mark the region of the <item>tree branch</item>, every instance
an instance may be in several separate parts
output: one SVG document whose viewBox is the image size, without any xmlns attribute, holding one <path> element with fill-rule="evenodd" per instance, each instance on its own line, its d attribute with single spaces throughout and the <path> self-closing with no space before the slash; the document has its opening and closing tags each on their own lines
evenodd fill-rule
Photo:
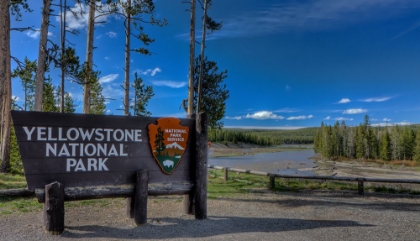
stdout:
<svg viewBox="0 0 420 241">
<path fill-rule="evenodd" d="M 23 32 L 28 30 L 35 31 L 39 31 L 35 29 L 33 25 L 32 27 L 18 28 L 13 28 L 9 29 L 12 31 L 16 31 Z"/>
</svg>

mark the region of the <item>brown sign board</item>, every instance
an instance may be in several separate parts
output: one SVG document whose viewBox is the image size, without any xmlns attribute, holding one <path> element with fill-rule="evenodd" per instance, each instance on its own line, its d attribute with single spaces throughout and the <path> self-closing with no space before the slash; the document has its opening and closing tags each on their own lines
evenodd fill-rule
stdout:
<svg viewBox="0 0 420 241">
<path fill-rule="evenodd" d="M 12 111 L 12 116 L 29 190 L 41 188 L 53 182 L 58 182 L 67 187 L 133 184 L 136 170 L 145 169 L 149 170 L 149 183 L 166 183 L 193 182 L 191 173 L 195 173 L 192 161 L 194 153 L 194 145 L 190 145 L 194 140 L 192 133 L 184 130 L 195 130 L 195 119 L 160 118 L 164 121 L 177 122 L 178 126 L 166 128 L 168 133 L 172 130 L 183 135 L 172 135 L 174 141 L 164 144 L 181 145 L 185 152 L 168 154 L 181 158 L 175 162 L 165 162 L 159 163 L 156 158 L 156 154 L 152 153 L 153 145 L 150 141 L 149 129 L 159 125 L 159 118 L 103 115 L 75 114 L 19 111 Z M 165 135 L 168 141 L 171 135 Z M 180 139 L 184 139 L 185 143 L 181 143 Z M 164 167 L 172 167 L 169 171 Z M 152 135 L 152 139 L 157 137 Z"/>
</svg>

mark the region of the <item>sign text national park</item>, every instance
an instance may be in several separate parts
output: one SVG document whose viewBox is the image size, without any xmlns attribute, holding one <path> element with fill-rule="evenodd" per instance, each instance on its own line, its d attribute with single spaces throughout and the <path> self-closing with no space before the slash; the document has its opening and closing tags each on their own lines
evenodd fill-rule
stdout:
<svg viewBox="0 0 420 241">
<path fill-rule="evenodd" d="M 12 115 L 29 189 L 42 188 L 50 182 L 57 181 L 68 187 L 86 185 L 124 184 L 133 183 L 133 173 L 137 170 L 146 168 L 149 172 L 149 183 L 176 182 L 191 182 L 191 153 L 189 145 L 189 129 L 194 129 L 195 119 L 160 118 L 119 116 L 89 115 L 36 112 L 12 111 Z"/>
</svg>

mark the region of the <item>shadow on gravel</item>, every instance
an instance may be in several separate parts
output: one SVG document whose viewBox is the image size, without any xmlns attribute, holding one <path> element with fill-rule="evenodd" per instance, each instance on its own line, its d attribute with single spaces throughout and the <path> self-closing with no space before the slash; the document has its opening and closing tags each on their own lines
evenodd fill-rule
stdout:
<svg viewBox="0 0 420 241">
<path fill-rule="evenodd" d="M 229 198 L 223 199 L 235 202 L 244 202 L 267 203 L 277 204 L 283 207 L 321 206 L 332 207 L 332 206 L 337 207 L 353 207 L 374 210 L 388 210 L 412 212 L 412 211 L 419 212 L 420 210 L 420 204 L 415 203 L 405 202 L 406 198 L 397 197 L 390 195 L 383 197 L 375 195 L 376 200 L 372 201 L 364 197 L 355 195 L 343 194 L 331 194 L 321 195 L 317 194 L 315 195 L 295 193 L 282 193 L 279 195 L 290 197 L 290 199 L 275 199 L 271 200 L 257 199 L 231 199 Z M 380 201 L 381 198 L 388 200 L 389 201 Z M 394 201 L 389 202 L 390 198 Z M 302 199 L 303 198 L 308 198 L 308 200 Z"/>
<path fill-rule="evenodd" d="M 212 216 L 205 220 L 198 221 L 193 219 L 189 220 L 178 218 L 163 218 L 156 221 L 148 220 L 148 225 L 131 229 L 117 228 L 96 225 L 86 226 L 66 226 L 66 230 L 61 237 L 66 238 L 95 238 L 116 239 L 120 238 L 131 239 L 159 239 L 182 238 L 202 238 L 229 234 L 257 232 L 260 233 L 281 232 L 310 229 L 344 227 L 369 227 L 374 225 L 359 224 L 358 222 L 341 220 L 310 220 L 298 219 L 276 218 L 262 218 L 222 217 Z"/>
</svg>

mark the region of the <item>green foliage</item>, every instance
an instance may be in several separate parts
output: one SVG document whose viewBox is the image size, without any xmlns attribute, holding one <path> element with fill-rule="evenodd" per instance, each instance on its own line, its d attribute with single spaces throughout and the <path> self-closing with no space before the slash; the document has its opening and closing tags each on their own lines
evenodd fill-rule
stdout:
<svg viewBox="0 0 420 241">
<path fill-rule="evenodd" d="M 413 159 L 418 162 L 420 162 L 420 125 L 417 130 L 415 141 L 414 154 Z"/>
<path fill-rule="evenodd" d="M 57 88 L 52 84 L 51 79 L 50 77 L 49 77 L 45 79 L 44 84 L 43 90 L 42 111 L 45 112 L 59 112 L 59 103 L 57 98 L 58 94 L 58 88 Z"/>
<path fill-rule="evenodd" d="M 26 12 L 32 12 L 32 11 L 29 7 L 27 0 L 10 0 L 10 8 L 12 15 L 15 15 L 17 21 L 21 21 L 22 17 L 21 9 L 22 11 L 22 9 Z M 1 3 L 4 4 L 4 3 L 5 2 Z"/>
<path fill-rule="evenodd" d="M 64 55 L 60 56 L 60 58 L 56 61 L 55 62 L 56 67 L 64 67 L 65 73 L 66 78 L 67 78 L 74 82 L 79 83 L 79 84 L 84 82 L 84 77 L 81 73 L 83 70 L 83 66 L 80 65 L 80 61 L 78 55 L 77 57 L 76 52 L 74 48 L 68 47 L 64 49 Z"/>
<path fill-rule="evenodd" d="M 135 97 L 133 106 L 130 107 L 134 110 L 134 116 L 150 116 L 151 112 L 147 111 L 146 108 L 147 105 L 149 100 L 154 96 L 153 87 L 151 86 L 144 86 L 146 85 L 141 82 L 143 82 L 142 78 L 137 77 L 139 76 L 135 72 L 135 78 L 133 86 L 135 93 L 134 92 Z"/>
<path fill-rule="evenodd" d="M 216 62 L 208 60 L 205 57 L 204 61 L 203 76 L 203 80 L 199 108 L 199 112 L 206 112 L 208 117 L 208 126 L 211 128 L 219 128 L 223 127 L 223 122 L 219 121 L 224 117 L 226 109 L 225 103 L 229 96 L 229 89 L 228 91 L 225 84 L 223 84 L 223 80 L 227 77 L 227 70 L 219 72 L 219 70 Z M 200 71 L 200 56 L 195 59 L 194 74 L 194 109 L 196 109 L 197 101 L 198 87 Z"/>
<path fill-rule="evenodd" d="M 304 129 L 292 130 L 254 130 L 232 129 L 209 129 L 209 141 L 214 142 L 229 142 L 237 144 L 238 143 L 246 143 L 267 146 L 279 145 L 284 144 L 312 144 L 316 133 L 316 128 L 302 128 Z"/>
<path fill-rule="evenodd" d="M 387 161 L 391 160 L 391 148 L 390 137 L 389 133 L 387 129 L 385 129 L 382 134 L 380 138 L 380 158 Z"/>
<path fill-rule="evenodd" d="M 20 109 L 26 110 L 30 110 L 30 111 L 34 110 L 35 94 L 36 82 L 35 77 L 37 68 L 37 64 L 36 60 L 34 61 L 30 61 L 26 56 L 24 60 L 23 66 L 18 66 L 12 73 L 12 78 L 20 78 L 21 80 L 22 85 L 24 93 L 24 106 Z"/>
<path fill-rule="evenodd" d="M 416 154 L 420 152 L 420 144 L 417 148 L 417 141 L 420 134 L 419 130 L 415 132 L 412 126 L 405 126 L 402 130 L 398 126 L 390 127 L 372 127 L 369 122 L 369 118 L 365 115 L 365 121 L 356 127 L 348 127 L 343 124 L 339 127 L 336 122 L 333 129 L 331 126 L 326 126 L 322 123 L 314 138 L 314 151 L 321 154 L 326 158 L 338 158 L 343 157 L 365 159 L 381 159 L 386 161 L 395 160 L 415 160 L 416 157 L 420 159 L 420 154 L 417 157 Z"/>
<path fill-rule="evenodd" d="M 127 18 L 130 17 L 130 22 L 136 31 L 137 33 L 130 32 L 132 36 L 133 36 L 142 43 L 146 46 L 154 42 L 154 39 L 149 37 L 149 35 L 144 32 L 144 28 L 142 25 L 145 23 L 153 25 L 162 26 L 166 25 L 167 21 L 164 19 L 161 20 L 154 17 L 155 11 L 155 6 L 153 0 L 132 0 L 130 3 L 124 0 L 118 0 L 110 5 L 113 13 L 121 15 L 125 18 L 125 27 L 131 29 L 131 25 L 127 25 Z M 135 48 L 130 50 L 145 55 L 150 55 L 151 53 L 147 48 L 141 47 L 139 48 Z M 145 20 L 145 16 L 149 16 L 149 18 Z M 124 10 L 121 12 L 118 10 L 120 9 Z"/>
<path fill-rule="evenodd" d="M 90 113 L 93 114 L 97 114 L 101 115 L 105 114 L 106 108 L 104 95 L 103 97 L 102 92 L 103 88 L 99 82 L 99 80 L 98 76 L 99 72 L 92 72 L 91 78 L 89 83 L 90 87 L 90 94 L 91 92 L 90 99 Z"/>
<path fill-rule="evenodd" d="M 13 126 L 11 127 L 10 142 L 10 167 L 9 172 L 15 174 L 23 174 L 24 172 L 20 154 L 17 141 L 16 134 Z"/>
<path fill-rule="evenodd" d="M 75 100 L 71 97 L 69 93 L 65 93 L 64 100 L 64 113 L 74 113 L 76 109 Z"/>
</svg>

